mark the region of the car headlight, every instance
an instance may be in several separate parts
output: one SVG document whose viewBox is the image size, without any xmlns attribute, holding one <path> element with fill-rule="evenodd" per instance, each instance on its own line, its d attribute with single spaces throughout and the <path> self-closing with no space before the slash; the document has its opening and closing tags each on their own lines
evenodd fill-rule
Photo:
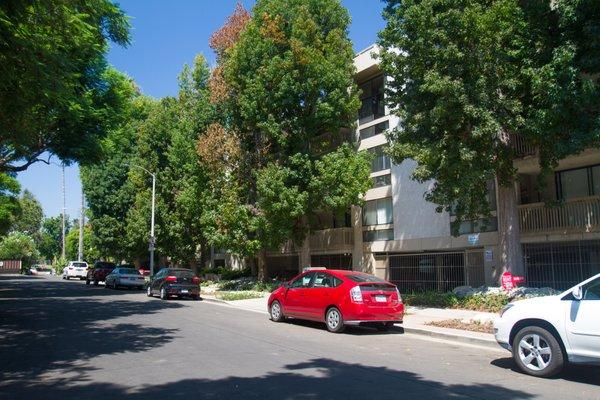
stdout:
<svg viewBox="0 0 600 400">
<path fill-rule="evenodd" d="M 512 303 L 510 303 L 503 307 L 503 308 L 500 312 L 500 317 L 502 317 L 504 313 L 514 306 L 514 304 Z"/>
</svg>

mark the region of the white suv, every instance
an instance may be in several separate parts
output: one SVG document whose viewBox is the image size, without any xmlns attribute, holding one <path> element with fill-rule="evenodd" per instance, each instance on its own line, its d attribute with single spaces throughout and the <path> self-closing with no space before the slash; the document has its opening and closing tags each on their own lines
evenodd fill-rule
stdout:
<svg viewBox="0 0 600 400">
<path fill-rule="evenodd" d="M 66 267 L 63 270 L 62 278 L 68 280 L 71 278 L 78 278 L 82 280 L 86 278 L 87 274 L 88 264 L 85 262 L 74 261 L 70 261 Z"/>
<path fill-rule="evenodd" d="M 512 352 L 514 360 L 521 370 L 531 375 L 542 377 L 548 377 L 559 373 L 567 362 L 600 365 L 600 273 L 559 295 L 523 300 L 508 304 L 502 311 L 499 318 L 494 322 L 494 329 L 497 342 L 503 347 Z"/>
</svg>

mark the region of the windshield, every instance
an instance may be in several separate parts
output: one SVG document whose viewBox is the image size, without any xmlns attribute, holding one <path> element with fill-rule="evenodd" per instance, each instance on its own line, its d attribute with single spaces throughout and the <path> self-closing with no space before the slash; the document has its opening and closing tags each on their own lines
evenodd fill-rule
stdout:
<svg viewBox="0 0 600 400">
<path fill-rule="evenodd" d="M 137 270 L 130 268 L 120 268 L 119 271 L 120 274 L 127 275 L 139 275 L 139 273 Z"/>
<path fill-rule="evenodd" d="M 167 274 L 170 275 L 175 276 L 179 278 L 191 278 L 195 275 L 190 271 L 186 270 L 172 270 Z"/>
<path fill-rule="evenodd" d="M 385 283 L 386 281 L 382 279 L 372 275 L 359 273 L 360 274 L 350 274 L 346 275 L 348 278 L 356 282 L 362 283 L 363 282 L 372 282 Z"/>
<path fill-rule="evenodd" d="M 80 268 L 84 268 L 88 266 L 85 263 L 81 262 L 74 262 L 72 265 L 75 267 Z"/>
</svg>

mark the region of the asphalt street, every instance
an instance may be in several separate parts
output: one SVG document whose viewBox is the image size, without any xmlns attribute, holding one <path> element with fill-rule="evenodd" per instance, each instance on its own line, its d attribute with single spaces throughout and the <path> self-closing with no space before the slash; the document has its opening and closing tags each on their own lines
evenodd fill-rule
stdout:
<svg viewBox="0 0 600 400">
<path fill-rule="evenodd" d="M 404 334 L 400 327 L 384 334 L 370 329 L 354 328 L 343 334 L 329 334 L 323 325 L 301 322 L 272 323 L 265 315 L 204 301 L 178 300 L 162 301 L 135 290 L 114 290 L 90 286 L 78 281 L 63 281 L 58 278 L 0 276 L 0 399 L 176 399 L 409 399 L 600 399 L 600 367 L 570 367 L 560 377 L 553 379 L 537 379 L 517 372 L 508 352 Z"/>
</svg>

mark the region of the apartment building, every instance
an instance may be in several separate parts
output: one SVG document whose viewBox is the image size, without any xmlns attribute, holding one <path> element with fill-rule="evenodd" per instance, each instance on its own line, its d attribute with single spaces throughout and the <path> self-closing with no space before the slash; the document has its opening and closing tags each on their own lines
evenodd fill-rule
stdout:
<svg viewBox="0 0 600 400">
<path fill-rule="evenodd" d="M 310 248 L 302 249 L 290 242 L 280 250 L 269 252 L 267 260 L 269 275 L 282 277 L 296 274 L 302 267 L 300 260 L 310 257 L 311 265 L 365 271 L 394 282 L 403 290 L 427 290 L 446 291 L 458 286 L 497 285 L 504 270 L 500 259 L 495 186 L 491 181 L 488 194 L 493 216 L 487 220 L 467 221 L 460 226 L 459 236 L 452 236 L 450 224 L 454 217 L 448 213 L 437 213 L 435 205 L 423 199 L 431 183 L 419 183 L 411 179 L 411 174 L 416 165 L 411 159 L 395 165 L 383 152 L 387 144 L 386 131 L 397 126 L 398 120 L 385 105 L 384 94 L 386 79 L 377 62 L 378 47 L 374 45 L 355 55 L 356 82 L 361 89 L 361 103 L 354 140 L 359 151 L 368 151 L 374 154 L 372 169 L 373 187 L 364 195 L 365 207 L 354 207 L 344 216 L 323 216 L 322 223 L 310 238 Z M 540 172 L 535 149 L 528 148 L 517 140 L 516 145 L 521 157 L 515 162 L 519 175 L 519 182 L 515 188 L 520 204 L 519 217 L 528 283 L 532 286 L 568 287 L 595 273 L 600 272 L 600 150 L 591 149 L 562 161 L 542 192 L 537 189 L 537 176 Z M 301 256 L 303 250 L 311 253 Z"/>
</svg>

